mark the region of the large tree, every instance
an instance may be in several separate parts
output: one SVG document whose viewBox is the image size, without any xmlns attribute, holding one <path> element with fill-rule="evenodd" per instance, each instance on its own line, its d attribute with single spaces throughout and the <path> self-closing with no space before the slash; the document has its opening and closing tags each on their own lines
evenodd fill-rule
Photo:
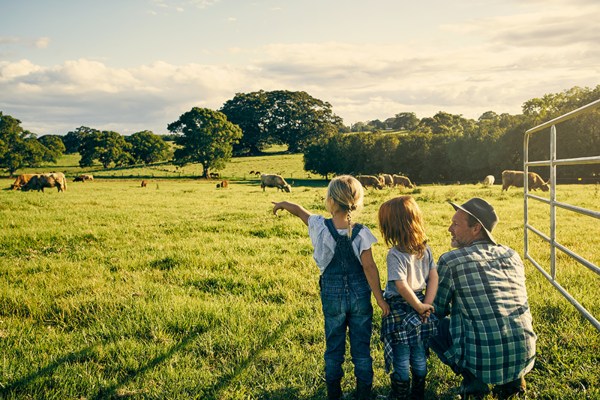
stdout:
<svg viewBox="0 0 600 400">
<path fill-rule="evenodd" d="M 79 152 L 79 148 L 82 143 L 86 137 L 93 133 L 99 133 L 99 130 L 84 126 L 82 126 L 72 131 L 68 132 L 62 139 L 65 147 L 65 152 L 68 154 L 76 153 Z"/>
<path fill-rule="evenodd" d="M 92 166 L 94 161 L 97 160 L 102 164 L 104 168 L 108 168 L 112 164 L 118 166 L 133 163 L 133 157 L 128 153 L 130 146 L 119 133 L 112 131 L 93 131 L 84 137 L 82 142 L 79 147 L 79 151 L 81 155 L 80 166 L 85 167 Z"/>
<path fill-rule="evenodd" d="M 39 166 L 43 161 L 56 162 L 59 155 L 47 148 L 37 139 L 35 134 L 24 129 L 20 126 L 21 121 L 8 115 L 4 115 L 0 111 L 0 167 L 8 171 L 11 176 L 18 169 L 29 166 Z"/>
<path fill-rule="evenodd" d="M 258 153 L 268 145 L 272 143 L 287 144 L 289 152 L 299 152 L 304 150 L 309 144 L 338 132 L 341 129 L 345 129 L 341 118 L 333 114 L 330 103 L 317 99 L 302 91 L 296 92 L 280 90 L 268 92 L 261 91 L 245 94 L 236 94 L 235 98 L 225 103 L 221 110 L 231 121 L 241 127 L 243 134 L 239 147 L 252 154 Z"/>
<path fill-rule="evenodd" d="M 146 130 L 146 131 L 137 132 L 125 138 L 125 139 L 131 146 L 130 153 L 137 162 L 141 162 L 148 164 L 167 159 L 170 154 L 170 146 L 164 141 L 162 137 Z"/>
<path fill-rule="evenodd" d="M 242 137 L 242 131 L 239 126 L 230 122 L 224 113 L 204 108 L 195 107 L 181 115 L 178 120 L 168 125 L 168 130 L 173 133 L 181 133 L 182 135 L 176 138 L 176 144 L 182 147 L 175 150 L 174 159 L 177 164 L 182 165 L 190 163 L 201 163 L 203 168 L 203 177 L 208 178 L 210 169 L 221 169 L 231 157 L 233 145 Z"/>
<path fill-rule="evenodd" d="M 255 155 L 259 154 L 273 142 L 273 138 L 269 134 L 266 128 L 266 124 L 268 120 L 267 93 L 261 90 L 261 91 L 249 93 L 237 93 L 234 98 L 225 102 L 220 111 L 226 115 L 229 121 L 239 126 L 243 132 L 243 136 L 239 142 L 233 148 L 234 154 L 240 155 L 245 154 Z"/>
</svg>

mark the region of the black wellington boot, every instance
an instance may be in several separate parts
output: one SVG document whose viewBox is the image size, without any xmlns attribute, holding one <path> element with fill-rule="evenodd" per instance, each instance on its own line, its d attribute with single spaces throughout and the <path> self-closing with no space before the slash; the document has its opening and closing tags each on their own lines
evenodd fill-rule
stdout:
<svg viewBox="0 0 600 400">
<path fill-rule="evenodd" d="M 388 400 L 410 400 L 410 380 L 405 381 L 401 381 L 393 379 L 391 381 L 391 391 Z"/>
<path fill-rule="evenodd" d="M 341 400 L 342 398 L 341 380 L 336 380 L 331 382 L 327 381 L 326 383 L 327 387 L 327 396 L 328 400 Z"/>
<path fill-rule="evenodd" d="M 413 375 L 412 385 L 411 392 L 411 399 L 414 400 L 424 400 L 425 392 L 425 376 L 422 377 Z"/>
</svg>

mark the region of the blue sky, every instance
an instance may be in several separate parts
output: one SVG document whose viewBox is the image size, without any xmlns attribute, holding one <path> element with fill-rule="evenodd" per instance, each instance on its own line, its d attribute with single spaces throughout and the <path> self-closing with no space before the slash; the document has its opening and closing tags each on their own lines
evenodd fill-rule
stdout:
<svg viewBox="0 0 600 400">
<path fill-rule="evenodd" d="M 524 101 L 577 86 L 594 87 L 600 83 L 600 32 L 595 21 L 600 20 L 600 2 L 594 0 L 435 0 L 426 1 L 374 0 L 370 2 L 351 0 L 234 0 L 54 0 L 0 0 L 0 111 L 21 120 L 24 128 L 39 134 L 64 134 L 82 125 L 127 134 L 147 129 L 159 134 L 167 133 L 166 126 L 194 106 L 218 109 L 236 93 L 262 90 L 301 90 L 329 103 L 346 124 L 390 117 L 401 112 L 415 112 L 420 119 L 444 111 L 474 118 L 489 110 L 518 114 Z"/>
</svg>

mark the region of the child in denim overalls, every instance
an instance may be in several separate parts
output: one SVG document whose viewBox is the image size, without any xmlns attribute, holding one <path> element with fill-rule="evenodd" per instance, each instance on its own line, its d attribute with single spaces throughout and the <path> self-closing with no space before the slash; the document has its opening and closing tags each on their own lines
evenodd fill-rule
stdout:
<svg viewBox="0 0 600 400">
<path fill-rule="evenodd" d="M 367 227 L 352 222 L 352 213 L 362 206 L 363 198 L 363 187 L 353 176 L 343 175 L 332 179 L 327 190 L 326 206 L 333 218 L 327 219 L 320 215 L 312 214 L 301 206 L 290 202 L 282 202 L 274 203 L 273 212 L 283 209 L 300 218 L 309 228 L 309 233 L 314 249 L 313 256 L 321 272 L 320 280 L 321 298 L 325 322 L 326 349 L 324 357 L 328 399 L 340 399 L 342 395 L 341 384 L 347 329 L 350 340 L 350 348 L 357 384 L 356 397 L 360 399 L 370 398 L 373 379 L 372 358 L 370 352 L 370 340 L 372 332 L 372 319 L 373 311 L 370 294 L 372 291 L 384 316 L 389 313 L 389 307 L 383 298 L 377 267 L 373 259 L 371 248 L 376 239 Z"/>
<path fill-rule="evenodd" d="M 390 305 L 391 313 L 382 320 L 381 339 L 384 343 L 384 358 L 387 372 L 394 371 L 391 375 L 391 395 L 387 398 L 392 400 L 409 399 L 423 399 L 427 369 L 426 349 L 428 342 L 437 332 L 437 319 L 431 314 L 434 310 L 432 305 L 438 288 L 438 274 L 425 233 L 422 214 L 415 200 L 410 196 L 400 196 L 392 199 L 382 204 L 379 210 L 378 217 L 381 233 L 387 245 L 391 246 L 387 256 L 387 265 L 388 275 L 384 298 Z M 412 370 L 412 389 L 410 378 L 410 370 Z"/>
</svg>

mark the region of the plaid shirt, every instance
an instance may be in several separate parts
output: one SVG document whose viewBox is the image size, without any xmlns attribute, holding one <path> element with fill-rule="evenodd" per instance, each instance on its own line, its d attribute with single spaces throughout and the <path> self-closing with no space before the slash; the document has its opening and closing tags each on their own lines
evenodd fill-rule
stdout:
<svg viewBox="0 0 600 400">
<path fill-rule="evenodd" d="M 450 314 L 450 333 L 453 344 L 445 354 L 448 359 L 460 368 L 467 369 L 484 382 L 492 384 L 501 384 L 515 380 L 531 370 L 534 364 L 536 336 L 533 331 L 525 284 L 524 265 L 519 255 L 513 250 L 505 246 L 492 244 L 486 241 L 478 241 L 467 247 L 457 249 L 443 254 L 438 261 L 439 285 L 434 303 L 435 311 L 439 318 Z"/>
<path fill-rule="evenodd" d="M 400 296 L 394 296 L 385 300 L 390 305 L 391 313 L 382 319 L 380 339 L 384 345 L 384 356 L 386 373 L 391 373 L 393 364 L 393 349 L 392 344 L 400 343 L 407 345 L 414 345 L 420 342 L 427 344 L 428 340 L 437 334 L 437 317 L 432 314 L 426 323 L 422 323 L 420 315 Z M 415 293 L 420 302 L 424 300 L 424 295 L 421 293 Z"/>
</svg>

